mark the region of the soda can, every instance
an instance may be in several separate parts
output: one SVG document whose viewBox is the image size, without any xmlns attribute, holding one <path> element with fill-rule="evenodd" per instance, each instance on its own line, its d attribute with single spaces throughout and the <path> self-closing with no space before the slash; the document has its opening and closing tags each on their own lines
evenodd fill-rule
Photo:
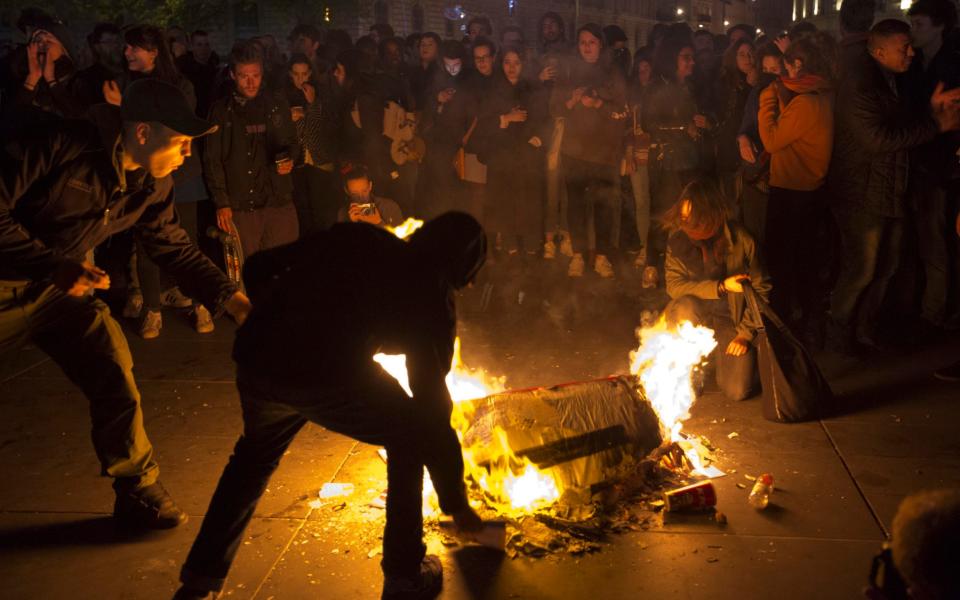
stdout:
<svg viewBox="0 0 960 600">
<path fill-rule="evenodd" d="M 711 481 L 704 481 L 666 492 L 663 495 L 666 511 L 670 512 L 703 510 L 716 506 L 717 500 L 716 491 Z"/>
</svg>

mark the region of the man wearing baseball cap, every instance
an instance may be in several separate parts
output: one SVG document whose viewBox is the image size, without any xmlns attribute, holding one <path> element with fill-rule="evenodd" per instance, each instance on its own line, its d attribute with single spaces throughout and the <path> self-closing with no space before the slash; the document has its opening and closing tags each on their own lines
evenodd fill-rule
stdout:
<svg viewBox="0 0 960 600">
<path fill-rule="evenodd" d="M 174 208 L 171 173 L 182 164 L 193 138 L 210 133 L 215 127 L 194 115 L 178 88 L 154 79 L 144 79 L 129 85 L 112 128 L 81 121 L 62 121 L 37 129 L 8 143 L 0 154 L 0 362 L 21 345 L 30 341 L 50 356 L 90 400 L 93 443 L 104 474 L 113 478 L 116 497 L 114 516 L 126 524 L 149 528 L 172 528 L 188 519 L 158 481 L 159 470 L 144 428 L 139 393 L 132 372 L 132 359 L 124 335 L 105 304 L 92 296 L 93 290 L 109 288 L 109 275 L 85 260 L 90 250 L 119 231 L 132 229 L 153 261 L 175 278 L 182 289 L 216 314 L 225 311 L 242 323 L 251 308 L 248 298 L 200 252 L 181 227 Z"/>
</svg>

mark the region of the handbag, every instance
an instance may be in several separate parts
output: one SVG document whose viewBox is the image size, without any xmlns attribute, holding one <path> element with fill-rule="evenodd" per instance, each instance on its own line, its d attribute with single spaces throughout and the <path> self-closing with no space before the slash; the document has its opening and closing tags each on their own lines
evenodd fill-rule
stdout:
<svg viewBox="0 0 960 600">
<path fill-rule="evenodd" d="M 758 364 L 762 389 L 762 404 L 763 416 L 768 420 L 786 423 L 814 420 L 820 417 L 828 406 L 832 405 L 834 396 L 829 384 L 812 358 L 803 345 L 776 314 L 767 302 L 762 299 L 748 282 L 743 282 L 743 289 L 748 308 L 756 314 L 762 325 L 755 340 L 758 353 Z"/>
<path fill-rule="evenodd" d="M 466 152 L 466 147 L 477 125 L 477 119 L 474 118 L 468 130 L 464 136 L 461 144 L 454 158 L 454 165 L 458 178 L 463 181 L 481 184 L 485 184 L 487 180 L 487 167 L 479 161 L 477 154 Z"/>
</svg>

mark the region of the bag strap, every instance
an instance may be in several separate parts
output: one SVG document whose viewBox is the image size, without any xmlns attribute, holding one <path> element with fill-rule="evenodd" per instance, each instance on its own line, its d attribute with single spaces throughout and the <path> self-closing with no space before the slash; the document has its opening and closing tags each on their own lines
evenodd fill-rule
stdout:
<svg viewBox="0 0 960 600">
<path fill-rule="evenodd" d="M 771 306 L 760 296 L 748 281 L 743 281 L 742 285 L 745 297 L 749 306 L 756 314 L 759 318 L 761 314 L 767 317 L 771 324 L 779 330 L 792 337 L 793 335 L 789 328 L 773 310 Z M 761 328 L 764 328 L 761 318 Z"/>
<path fill-rule="evenodd" d="M 470 126 L 468 130 L 462 139 L 462 146 L 466 146 L 473 133 L 478 121 L 477 117 L 474 117 Z"/>
</svg>

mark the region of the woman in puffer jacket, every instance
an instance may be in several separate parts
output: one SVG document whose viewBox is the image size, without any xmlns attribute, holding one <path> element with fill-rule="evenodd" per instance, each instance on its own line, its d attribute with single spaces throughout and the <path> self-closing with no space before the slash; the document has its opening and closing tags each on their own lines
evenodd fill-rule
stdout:
<svg viewBox="0 0 960 600">
<path fill-rule="evenodd" d="M 808 327 L 818 327 L 824 306 L 827 287 L 820 282 L 829 233 L 825 230 L 828 212 L 823 191 L 832 151 L 834 124 L 834 87 L 837 45 L 828 34 L 816 33 L 792 43 L 785 53 L 784 62 L 787 74 L 761 92 L 758 118 L 760 138 L 770 157 L 770 192 L 767 214 L 764 255 L 773 283 L 772 304 L 777 311 L 801 336 Z"/>
</svg>

